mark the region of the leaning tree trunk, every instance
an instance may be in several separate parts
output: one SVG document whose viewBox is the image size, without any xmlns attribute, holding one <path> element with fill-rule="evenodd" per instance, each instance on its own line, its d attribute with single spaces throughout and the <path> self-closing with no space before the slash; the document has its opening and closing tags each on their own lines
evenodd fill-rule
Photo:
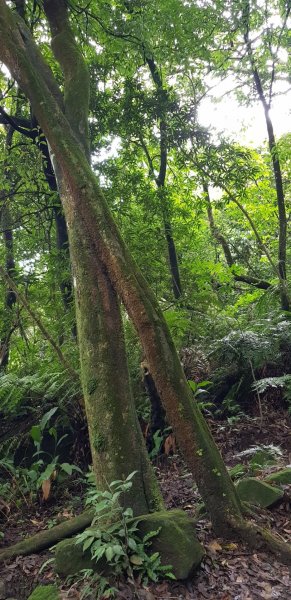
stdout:
<svg viewBox="0 0 291 600">
<path fill-rule="evenodd" d="M 211 517 L 216 532 L 228 536 L 235 533 L 246 539 L 252 530 L 255 547 L 268 547 L 282 556 L 286 562 L 291 562 L 291 549 L 285 545 L 283 553 L 270 535 L 264 537 L 262 531 L 245 523 L 242 517 L 241 506 L 234 487 L 205 421 L 193 399 L 162 313 L 154 296 L 136 266 L 121 238 L 83 149 L 56 99 L 55 90 L 56 85 L 29 33 L 20 21 L 16 23 L 4 0 L 0 0 L 0 31 L 1 35 L 0 56 L 30 99 L 40 124 L 49 142 L 58 165 L 66 192 L 62 196 L 66 218 L 72 228 L 77 220 L 76 241 L 72 234 L 72 243 L 79 243 L 84 235 L 86 243 L 79 246 L 81 255 L 86 254 L 86 265 L 90 279 L 92 275 L 90 262 L 104 272 L 109 274 L 113 287 L 119 293 L 138 332 L 153 376 L 167 413 L 168 419 L 173 426 L 181 449 L 197 483 Z M 87 325 L 88 314 L 82 314 L 83 323 L 80 322 L 80 312 L 77 319 L 81 333 Z M 81 349 L 81 354 L 87 353 L 88 365 L 92 349 L 90 345 Z M 77 288 L 81 291 L 85 269 Z M 86 403 L 90 403 L 89 392 L 86 388 Z M 79 258 L 77 247 L 71 254 Z M 106 291 L 100 288 L 99 293 L 106 297 Z M 77 273 L 82 269 L 82 265 L 77 263 Z M 86 378 L 86 362 L 82 366 Z M 91 390 L 97 384 L 93 380 Z M 77 293 L 77 304 L 81 301 Z M 109 317 L 104 313 L 103 320 Z"/>
<path fill-rule="evenodd" d="M 70 202 L 70 192 L 56 157 L 55 173 L 62 201 L 67 208 L 65 212 L 69 235 L 69 245 L 75 284 L 77 327 L 80 352 L 81 372 L 94 472 L 98 487 L 104 489 L 110 481 L 124 478 L 135 470 L 136 472 L 132 487 L 123 502 L 130 504 L 136 516 L 162 507 L 162 502 L 155 477 L 151 467 L 137 419 L 130 385 L 122 323 L 118 298 L 108 276 L 107 271 L 100 259 L 82 221 Z M 44 0 L 44 8 L 50 25 L 52 36 L 52 49 L 63 70 L 64 78 L 64 111 L 89 161 L 89 136 L 88 117 L 89 95 L 89 75 L 87 66 L 77 46 L 69 24 L 65 2 L 58 0 Z"/>
<path fill-rule="evenodd" d="M 59 159 L 51 145 L 51 156 L 62 200 L 66 207 L 65 214 L 69 229 L 70 250 L 74 275 L 78 334 L 80 350 L 81 374 L 95 476 L 98 489 L 107 489 L 110 481 L 124 478 L 136 470 L 132 487 L 124 502 L 130 504 L 136 516 L 162 507 L 162 502 L 137 421 L 129 380 L 121 317 L 117 295 L 82 221 L 70 202 L 65 201 L 71 195 L 63 175 Z M 53 49 L 57 55 L 60 48 L 62 53 L 60 61 L 64 74 L 64 103 L 48 68 L 41 69 L 40 83 L 43 75 L 47 83 L 53 87 L 53 94 L 60 113 L 64 111 L 75 132 L 74 145 L 79 148 L 88 167 L 89 144 L 87 119 L 89 95 L 89 79 L 86 65 L 76 45 L 67 18 L 65 2 L 52 0 L 44 3 L 52 31 Z M 37 55 L 24 23 L 17 18 L 23 36 L 29 47 L 30 58 L 40 65 L 41 57 Z"/>
</svg>

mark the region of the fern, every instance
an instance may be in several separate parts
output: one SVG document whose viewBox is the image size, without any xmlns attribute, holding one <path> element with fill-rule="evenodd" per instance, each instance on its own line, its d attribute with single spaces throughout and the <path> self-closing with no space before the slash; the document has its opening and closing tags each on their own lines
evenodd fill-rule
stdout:
<svg viewBox="0 0 291 600">
<path fill-rule="evenodd" d="M 14 414 L 18 413 L 20 409 L 27 405 L 38 405 L 40 401 L 48 403 L 54 402 L 60 405 L 65 405 L 69 402 L 78 398 L 81 394 L 80 386 L 68 376 L 66 372 L 41 373 L 37 372 L 33 374 L 22 377 L 11 374 L 5 374 L 0 377 L 0 412 L 7 414 Z"/>
<path fill-rule="evenodd" d="M 269 377 L 258 380 L 252 386 L 255 391 L 259 393 L 263 393 L 271 388 L 284 388 L 284 397 L 287 402 L 291 405 L 291 374 L 281 376 L 277 377 Z"/>
</svg>

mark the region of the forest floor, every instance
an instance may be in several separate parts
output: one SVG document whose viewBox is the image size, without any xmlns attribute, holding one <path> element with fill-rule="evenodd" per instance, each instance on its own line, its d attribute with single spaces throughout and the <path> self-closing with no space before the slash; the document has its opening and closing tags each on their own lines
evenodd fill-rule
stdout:
<svg viewBox="0 0 291 600">
<path fill-rule="evenodd" d="M 205 557 L 195 576 L 189 582 L 165 582 L 138 589 L 134 592 L 125 582 L 119 582 L 119 600 L 129 600 L 136 598 L 143 600 L 153 600 L 157 598 L 167 600 L 205 600 L 245 600 L 270 599 L 291 600 L 291 574 L 288 568 L 277 561 L 272 556 L 262 553 L 253 553 L 246 547 L 234 540 L 227 542 L 218 538 L 213 534 L 209 520 L 201 517 L 197 525 L 198 536 L 207 551 Z M 282 455 L 275 468 L 291 464 L 290 416 L 285 413 L 274 411 L 264 416 L 264 420 L 245 418 L 234 424 L 230 424 L 226 421 L 210 421 L 211 428 L 228 467 L 247 461 L 244 457 L 235 457 L 239 453 L 253 446 L 273 444 L 281 447 Z M 55 577 L 51 561 L 41 569 L 52 556 L 49 552 L 17 558 L 0 567 L 0 596 L 17 600 L 25 600 L 37 583 L 54 583 Z M 179 455 L 169 457 L 162 457 L 156 465 L 157 472 L 167 508 L 181 508 L 193 516 L 200 500 L 191 476 Z M 53 524 L 59 516 L 70 516 L 71 512 L 70 494 L 54 503 L 52 498 L 48 506 L 38 504 L 27 507 L 26 511 L 11 513 L 6 523 L 5 536 L 5 545 L 9 545 L 20 539 L 24 535 L 33 534 Z M 260 515 L 255 520 L 280 535 L 283 540 L 291 542 L 291 486 L 285 486 L 285 497 L 279 505 L 271 510 L 260 510 Z M 80 584 L 71 585 L 58 581 L 63 600 L 80 600 Z M 260 478 L 273 468 L 269 467 L 255 473 Z M 1 581 L 6 583 L 6 596 L 1 596 Z"/>
</svg>

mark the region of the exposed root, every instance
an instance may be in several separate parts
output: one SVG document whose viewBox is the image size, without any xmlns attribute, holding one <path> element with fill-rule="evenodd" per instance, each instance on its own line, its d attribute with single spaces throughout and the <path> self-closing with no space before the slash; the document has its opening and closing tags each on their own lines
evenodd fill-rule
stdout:
<svg viewBox="0 0 291 600">
<path fill-rule="evenodd" d="M 48 530 L 42 531 L 33 536 L 19 542 L 12 546 L 0 550 L 0 563 L 17 556 L 22 556 L 40 552 L 41 551 L 51 547 L 61 540 L 72 536 L 83 530 L 91 524 L 94 515 L 93 515 L 92 511 L 87 511 L 77 516 L 64 522 Z"/>
<path fill-rule="evenodd" d="M 254 550 L 266 552 L 274 554 L 278 560 L 287 565 L 291 565 L 291 545 L 285 542 L 275 535 L 270 532 L 269 530 L 244 520 L 236 521 L 230 520 L 230 529 L 239 537 L 241 541 L 246 543 L 251 548 Z"/>
</svg>

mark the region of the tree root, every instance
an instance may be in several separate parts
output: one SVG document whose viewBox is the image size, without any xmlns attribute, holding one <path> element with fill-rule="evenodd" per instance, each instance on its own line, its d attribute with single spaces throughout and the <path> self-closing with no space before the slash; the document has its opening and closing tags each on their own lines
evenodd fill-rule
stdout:
<svg viewBox="0 0 291 600">
<path fill-rule="evenodd" d="M 230 529 L 234 534 L 238 536 L 240 540 L 248 545 L 251 549 L 274 554 L 280 562 L 289 566 L 291 565 L 291 545 L 289 544 L 270 532 L 269 530 L 245 520 L 238 521 L 230 520 Z"/>
<path fill-rule="evenodd" d="M 61 540 L 68 538 L 82 531 L 91 524 L 94 515 L 92 511 L 86 511 L 81 514 L 56 526 L 49 530 L 42 531 L 33 536 L 23 540 L 10 547 L 0 550 L 0 563 L 17 556 L 23 556 L 40 552 L 51 547 Z M 233 538 L 235 536 L 248 545 L 251 549 L 274 554 L 280 562 L 289 566 L 291 565 L 291 545 L 283 541 L 268 530 L 243 519 L 240 520 L 230 519 L 227 537 Z M 223 533 L 226 534 L 226 529 Z"/>
<path fill-rule="evenodd" d="M 85 511 L 79 515 L 60 524 L 48 530 L 42 531 L 33 536 L 19 542 L 12 546 L 0 550 L 0 563 L 8 559 L 18 556 L 23 556 L 39 552 L 51 547 L 61 540 L 72 536 L 82 531 L 91 524 L 94 514 L 92 511 Z"/>
</svg>

